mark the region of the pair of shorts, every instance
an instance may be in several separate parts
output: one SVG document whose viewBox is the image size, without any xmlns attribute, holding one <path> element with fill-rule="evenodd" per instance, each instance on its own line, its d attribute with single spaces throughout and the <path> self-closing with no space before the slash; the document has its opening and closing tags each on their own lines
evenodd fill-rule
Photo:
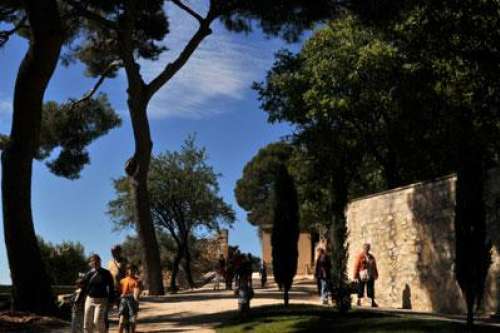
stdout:
<svg viewBox="0 0 500 333">
<path fill-rule="evenodd" d="M 372 298 L 372 300 L 375 296 L 374 283 L 376 282 L 372 279 L 371 279 L 367 281 L 360 281 L 358 287 L 358 296 L 359 298 L 363 298 L 365 289 L 366 287 L 366 293 L 368 298 Z"/>
<path fill-rule="evenodd" d="M 139 304 L 138 303 L 134 298 L 133 296 L 122 296 L 120 300 L 119 309 L 118 313 L 121 321 L 123 317 L 127 318 L 129 322 L 134 323 L 136 319 L 139 308 Z"/>
</svg>

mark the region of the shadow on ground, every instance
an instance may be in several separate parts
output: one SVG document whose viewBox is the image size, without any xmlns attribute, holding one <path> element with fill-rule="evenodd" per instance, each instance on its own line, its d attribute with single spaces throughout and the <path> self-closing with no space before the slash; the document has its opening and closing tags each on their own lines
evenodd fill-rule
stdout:
<svg viewBox="0 0 500 333">
<path fill-rule="evenodd" d="M 241 321 L 235 316 L 217 327 L 217 332 L 224 333 L 251 332 L 313 332 L 317 333 L 326 332 L 388 333 L 396 333 L 400 332 L 411 333 L 460 333 L 464 332 L 485 333 L 500 332 L 499 327 L 478 325 L 474 330 L 468 331 L 463 323 L 454 322 L 447 320 L 441 320 L 409 314 L 396 314 L 362 310 L 355 310 L 345 314 L 338 313 L 331 308 L 309 305 L 291 305 L 286 309 L 281 306 L 265 306 L 254 309 L 248 319 Z"/>
<path fill-rule="evenodd" d="M 232 291 L 224 290 L 219 291 L 207 290 L 199 290 L 201 291 L 186 292 L 175 294 L 170 294 L 166 296 L 147 296 L 142 298 L 143 302 L 156 303 L 170 303 L 202 301 L 207 301 L 221 299 L 234 299 L 236 303 L 236 298 Z M 255 289 L 255 294 L 254 299 L 274 299 L 279 300 L 283 299 L 283 293 L 275 289 Z M 289 293 L 291 299 L 311 299 L 311 289 L 306 287 L 295 287 Z"/>
</svg>

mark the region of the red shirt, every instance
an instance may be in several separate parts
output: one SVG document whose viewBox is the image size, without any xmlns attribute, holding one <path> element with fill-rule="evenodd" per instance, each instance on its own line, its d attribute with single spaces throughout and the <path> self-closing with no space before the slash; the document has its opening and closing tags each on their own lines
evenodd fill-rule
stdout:
<svg viewBox="0 0 500 333">
<path fill-rule="evenodd" d="M 361 270 L 366 269 L 370 272 L 372 278 L 375 280 L 378 278 L 378 271 L 375 258 L 373 255 L 362 252 L 358 256 L 355 263 L 354 270 L 354 278 L 357 279 L 359 278 L 359 274 Z"/>
</svg>

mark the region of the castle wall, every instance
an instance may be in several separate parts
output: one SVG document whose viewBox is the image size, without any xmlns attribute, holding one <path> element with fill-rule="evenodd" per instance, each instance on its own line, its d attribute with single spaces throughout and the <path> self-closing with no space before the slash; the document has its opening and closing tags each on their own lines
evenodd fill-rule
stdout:
<svg viewBox="0 0 500 333">
<path fill-rule="evenodd" d="M 348 273 L 352 279 L 354 261 L 364 243 L 370 243 L 378 264 L 379 278 L 376 283 L 376 298 L 380 306 L 447 313 L 465 313 L 465 306 L 454 275 L 454 255 L 455 251 L 454 228 L 455 177 L 451 176 L 432 182 L 420 183 L 355 200 L 350 203 L 347 210 L 349 254 Z M 498 172 L 491 175 L 488 185 L 488 233 L 493 243 L 493 263 L 489 272 L 484 308 L 488 312 L 498 311 L 500 295 L 500 234 L 498 225 L 500 221 L 500 178 Z"/>
<path fill-rule="evenodd" d="M 296 275 L 307 275 L 313 273 L 312 269 L 313 265 L 312 260 L 312 244 L 311 237 L 310 233 L 306 232 L 301 232 L 299 236 L 298 247 L 299 256 L 298 257 L 297 271 Z M 262 251 L 262 257 L 265 262 L 272 268 L 272 257 L 271 234 L 271 230 L 267 229 L 263 229 L 261 233 Z"/>
</svg>

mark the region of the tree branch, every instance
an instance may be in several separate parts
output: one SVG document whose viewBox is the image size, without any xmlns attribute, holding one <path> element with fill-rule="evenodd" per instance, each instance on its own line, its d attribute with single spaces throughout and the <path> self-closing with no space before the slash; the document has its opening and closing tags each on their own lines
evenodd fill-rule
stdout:
<svg viewBox="0 0 500 333">
<path fill-rule="evenodd" d="M 103 83 L 108 75 L 119 66 L 119 61 L 115 61 L 111 63 L 110 63 L 106 69 L 101 75 L 94 85 L 83 97 L 76 101 L 71 104 L 70 107 L 72 109 L 76 108 L 77 106 L 90 100 L 97 91 L 99 88 Z"/>
<path fill-rule="evenodd" d="M 181 0 L 172 0 L 173 3 L 180 8 L 196 19 L 201 25 L 203 22 L 204 18 L 192 9 L 183 3 L 182 2 Z"/>
<path fill-rule="evenodd" d="M 27 19 L 27 16 L 24 16 L 13 29 L 4 31 L 0 31 L 0 48 L 4 46 L 7 42 L 9 40 L 10 36 L 17 32 L 17 31 L 23 27 L 25 27 L 25 23 Z"/>
<path fill-rule="evenodd" d="M 204 39 L 206 37 L 212 33 L 210 26 L 211 21 L 204 19 L 195 34 L 191 38 L 177 58 L 172 62 L 166 65 L 163 71 L 157 76 L 146 86 L 147 92 L 149 99 L 184 66 L 194 52 Z"/>
</svg>

